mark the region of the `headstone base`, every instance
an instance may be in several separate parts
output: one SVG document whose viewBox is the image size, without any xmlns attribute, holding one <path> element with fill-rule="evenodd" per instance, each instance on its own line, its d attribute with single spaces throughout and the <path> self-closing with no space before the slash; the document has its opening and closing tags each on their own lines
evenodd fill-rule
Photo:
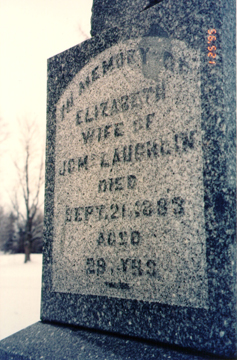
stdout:
<svg viewBox="0 0 237 360">
<path fill-rule="evenodd" d="M 123 360 L 127 359 L 140 360 L 152 359 L 161 360 L 165 359 L 182 360 L 202 360 L 213 359 L 213 356 L 177 349 L 171 348 L 166 345 L 157 344 L 140 340 L 103 333 L 98 333 L 94 331 L 38 322 L 18 332 L 7 338 L 0 341 L 0 360 L 10 359 L 14 360 L 43 359 L 58 359 L 79 359 L 92 360 L 96 359 L 105 360 Z"/>
</svg>

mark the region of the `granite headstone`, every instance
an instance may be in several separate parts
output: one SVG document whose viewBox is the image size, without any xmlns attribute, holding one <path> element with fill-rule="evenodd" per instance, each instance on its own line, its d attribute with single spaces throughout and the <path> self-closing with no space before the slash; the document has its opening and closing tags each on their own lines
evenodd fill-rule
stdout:
<svg viewBox="0 0 237 360">
<path fill-rule="evenodd" d="M 86 327 L 168 343 L 224 356 L 233 356 L 236 352 L 236 305 L 235 178 L 235 1 L 219 1 L 133 1 L 123 0 L 115 2 L 95 0 L 93 5 L 92 38 L 48 60 L 47 154 L 44 257 L 41 318 L 45 321 Z"/>
</svg>

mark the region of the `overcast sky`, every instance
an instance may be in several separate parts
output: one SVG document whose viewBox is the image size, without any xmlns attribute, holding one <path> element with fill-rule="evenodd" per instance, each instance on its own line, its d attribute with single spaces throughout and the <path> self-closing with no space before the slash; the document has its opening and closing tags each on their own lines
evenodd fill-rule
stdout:
<svg viewBox="0 0 237 360">
<path fill-rule="evenodd" d="M 16 181 L 16 175 L 12 164 L 12 160 L 17 152 L 17 141 L 19 129 L 17 120 L 26 117 L 36 119 L 39 125 L 42 139 L 45 139 L 46 109 L 46 71 L 47 59 L 85 40 L 85 34 L 90 37 L 90 25 L 91 9 L 93 0 L 0 0 L 0 117 L 7 123 L 9 136 L 0 157 L 0 206 L 9 203 L 7 192 Z"/>
</svg>

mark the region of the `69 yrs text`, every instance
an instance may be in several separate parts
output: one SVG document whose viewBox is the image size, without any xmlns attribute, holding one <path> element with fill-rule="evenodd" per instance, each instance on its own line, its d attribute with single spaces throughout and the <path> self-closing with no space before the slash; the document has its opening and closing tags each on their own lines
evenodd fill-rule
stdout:
<svg viewBox="0 0 237 360">
<path fill-rule="evenodd" d="M 144 262 L 140 259 L 134 258 L 130 258 L 120 259 L 119 265 L 113 269 L 107 266 L 107 264 L 104 258 L 100 258 L 96 259 L 92 258 L 86 258 L 86 275 L 93 275 L 100 276 L 104 274 L 109 274 L 114 275 L 115 272 L 136 276 L 140 276 L 147 275 L 151 277 L 156 277 L 157 273 L 156 267 L 157 265 L 155 260 L 149 259 Z"/>
</svg>

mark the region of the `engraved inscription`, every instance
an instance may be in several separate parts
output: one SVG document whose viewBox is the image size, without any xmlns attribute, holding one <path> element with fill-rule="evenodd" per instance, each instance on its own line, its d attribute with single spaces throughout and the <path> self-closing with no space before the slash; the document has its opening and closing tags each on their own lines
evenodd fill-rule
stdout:
<svg viewBox="0 0 237 360">
<path fill-rule="evenodd" d="M 205 239 L 204 213 L 203 170 L 201 134 L 200 81 L 199 75 L 200 55 L 195 49 L 190 50 L 183 41 L 148 36 L 120 43 L 98 55 L 75 76 L 57 103 L 56 122 L 54 216 L 53 265 L 53 291 L 141 300 L 180 306 L 207 308 L 206 244 Z"/>
<path fill-rule="evenodd" d="M 68 206 L 66 206 L 65 213 L 65 222 L 81 222 L 81 221 L 85 222 L 84 224 L 88 223 L 88 220 L 95 222 L 111 219 L 112 220 L 121 218 L 122 220 L 126 217 L 130 219 L 134 219 L 139 217 L 148 216 L 148 217 L 155 216 L 163 216 L 167 215 L 167 211 L 175 216 L 183 216 L 185 213 L 185 200 L 179 196 L 177 196 L 171 199 L 165 198 L 161 198 L 158 200 L 138 200 L 133 204 L 126 204 L 114 203 L 105 205 L 101 205 L 79 206 L 71 208 Z M 119 189 L 122 190 L 122 187 Z"/>
</svg>

